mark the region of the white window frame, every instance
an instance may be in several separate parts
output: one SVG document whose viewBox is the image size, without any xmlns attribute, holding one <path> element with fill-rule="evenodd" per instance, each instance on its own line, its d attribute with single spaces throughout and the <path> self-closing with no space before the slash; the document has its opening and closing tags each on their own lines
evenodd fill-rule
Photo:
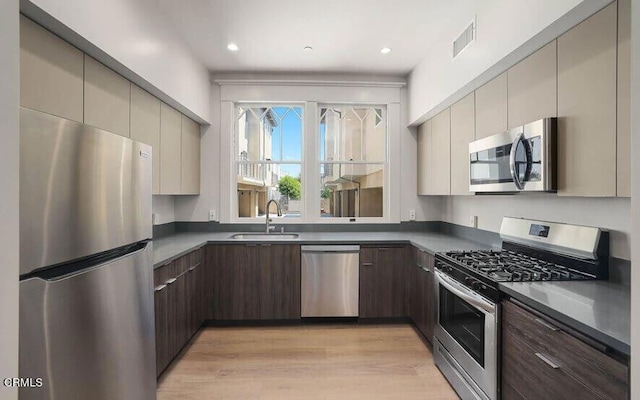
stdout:
<svg viewBox="0 0 640 400">
<path fill-rule="evenodd" d="M 302 81 L 223 79 L 214 81 L 219 87 L 218 95 L 220 100 L 220 189 L 220 223 L 255 224 L 264 224 L 264 218 L 238 218 L 237 195 L 237 173 L 235 161 L 235 149 L 233 144 L 235 132 L 235 105 L 241 103 L 262 104 L 272 106 L 280 104 L 304 104 L 303 147 L 303 162 L 301 171 L 302 187 L 302 195 L 301 218 L 285 218 L 274 221 L 276 225 L 315 223 L 324 224 L 399 223 L 401 219 L 402 196 L 401 191 L 401 139 L 403 112 L 402 101 L 405 97 L 403 82 L 315 81 Z M 315 194 L 320 188 L 319 162 L 307 162 L 306 160 L 319 160 L 319 134 L 318 104 L 347 105 L 359 106 L 384 105 L 387 111 L 387 156 L 385 172 L 383 217 L 362 217 L 353 222 L 348 218 L 321 218 L 320 213 L 320 196 Z M 313 195 L 306 196 L 307 189 L 313 191 Z"/>
<path fill-rule="evenodd" d="M 253 164 L 300 165 L 301 185 L 301 214 L 300 218 L 287 218 L 277 219 L 277 215 L 271 214 L 274 224 L 282 224 L 301 223 L 305 218 L 306 209 L 304 200 L 305 196 L 305 190 L 307 186 L 305 172 L 305 145 L 306 139 L 305 135 L 306 127 L 306 104 L 299 102 L 252 102 L 240 101 L 234 103 L 232 109 L 233 116 L 230 135 L 232 156 L 231 160 L 232 164 L 231 170 L 234 175 L 231 181 L 232 185 L 231 212 L 232 222 L 237 223 L 264 223 L 266 217 L 239 217 L 238 200 L 237 171 L 240 164 L 237 157 L 238 133 L 237 128 L 238 118 L 237 107 L 262 108 L 288 107 L 301 109 L 302 128 L 301 137 L 301 160 L 290 161 L 288 162 L 282 160 L 276 161 L 261 160 L 248 162 L 247 165 Z M 282 159 L 282 148 L 280 156 Z"/>
</svg>

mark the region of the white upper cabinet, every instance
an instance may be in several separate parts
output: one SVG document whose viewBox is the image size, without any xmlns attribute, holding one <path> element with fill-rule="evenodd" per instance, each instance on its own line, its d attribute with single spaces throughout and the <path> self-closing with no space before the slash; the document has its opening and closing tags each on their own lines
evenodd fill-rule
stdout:
<svg viewBox="0 0 640 400">
<path fill-rule="evenodd" d="M 617 84 L 617 196 L 624 197 L 631 197 L 631 168 L 630 164 L 631 146 L 630 96 L 631 92 L 630 88 L 631 82 L 631 50 L 630 46 L 631 26 L 631 0 L 618 0 L 618 34 L 617 71 L 618 75 Z"/>
<path fill-rule="evenodd" d="M 181 194 L 199 194 L 200 190 L 200 152 L 201 130 L 200 124 L 183 115 L 182 118 L 182 139 L 181 175 Z"/>
<path fill-rule="evenodd" d="M 89 56 L 85 55 L 84 110 L 84 123 L 126 137 L 130 136 L 129 124 L 130 120 L 130 82 L 115 72 Z"/>
<path fill-rule="evenodd" d="M 513 67 L 509 69 L 507 74 L 508 78 L 508 125 L 509 129 L 543 118 L 557 116 L 557 50 L 556 41 L 554 40 Z"/>
<path fill-rule="evenodd" d="M 617 15 L 616 2 L 608 6 L 561 36 L 557 39 L 558 55 L 558 194 L 565 196 L 616 196 L 617 174 L 616 146 L 617 56 Z"/>
<path fill-rule="evenodd" d="M 131 88 L 131 114 L 130 129 L 131 139 L 150 145 L 152 148 L 152 159 L 153 171 L 152 175 L 153 189 L 153 194 L 160 194 L 160 115 L 161 101 L 147 92 L 132 83 Z"/>
<path fill-rule="evenodd" d="M 432 144 L 431 127 L 432 121 L 430 119 L 418 127 L 417 138 L 417 149 L 418 179 L 418 195 L 427 195 L 431 186 L 431 154 Z"/>
<path fill-rule="evenodd" d="M 476 129 L 475 127 L 476 140 L 490 136 L 507 130 L 507 72 L 505 72 L 475 91 L 475 104 L 476 112 L 475 119 Z"/>
<path fill-rule="evenodd" d="M 22 15 L 20 21 L 20 97 L 22 106 L 83 123 L 83 53 L 79 50 Z"/>
<path fill-rule="evenodd" d="M 178 111 L 163 103 L 161 105 L 161 114 L 160 155 L 160 194 L 181 194 L 181 159 L 182 155 L 181 148 L 182 144 L 181 133 L 182 116 Z"/>
<path fill-rule="evenodd" d="M 456 103 L 451 106 L 451 186 L 451 195 L 470 195 L 469 188 L 470 177 L 469 176 L 469 149 L 468 144 L 474 140 L 475 136 L 475 93 L 471 93 Z"/>
</svg>

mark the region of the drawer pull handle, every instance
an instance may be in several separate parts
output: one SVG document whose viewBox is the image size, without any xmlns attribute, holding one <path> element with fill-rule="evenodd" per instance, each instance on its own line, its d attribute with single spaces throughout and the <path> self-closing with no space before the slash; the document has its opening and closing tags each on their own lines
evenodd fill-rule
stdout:
<svg viewBox="0 0 640 400">
<path fill-rule="evenodd" d="M 159 292 L 165 289 L 166 287 L 166 285 L 160 285 L 154 288 L 154 292 Z"/>
<path fill-rule="evenodd" d="M 547 328 L 555 332 L 560 330 L 561 329 L 556 326 L 551 324 L 542 319 L 539 318 L 535 318 L 536 321 Z"/>
<path fill-rule="evenodd" d="M 170 285 L 176 282 L 177 279 L 176 278 L 172 278 L 166 281 L 167 286 L 168 285 Z"/>
<path fill-rule="evenodd" d="M 188 272 L 191 272 L 195 270 L 197 266 L 198 265 L 194 266 L 193 266 L 188 269 Z"/>
<path fill-rule="evenodd" d="M 371 262 L 364 262 L 360 264 L 363 266 L 373 266 L 373 263 Z"/>
<path fill-rule="evenodd" d="M 535 353 L 536 356 L 541 360 L 554 369 L 560 369 L 560 366 L 559 366 L 549 359 L 548 357 L 541 353 Z"/>
</svg>

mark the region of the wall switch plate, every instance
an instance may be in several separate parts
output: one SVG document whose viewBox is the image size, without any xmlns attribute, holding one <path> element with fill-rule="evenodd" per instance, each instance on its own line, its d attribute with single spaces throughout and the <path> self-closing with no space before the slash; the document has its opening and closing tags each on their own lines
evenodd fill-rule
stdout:
<svg viewBox="0 0 640 400">
<path fill-rule="evenodd" d="M 415 221 L 416 219 L 416 213 L 415 209 L 410 209 L 409 212 L 409 220 L 411 221 Z"/>
<path fill-rule="evenodd" d="M 160 215 L 157 213 L 153 213 L 152 216 L 152 224 L 154 225 L 158 225 L 160 222 Z"/>
<path fill-rule="evenodd" d="M 470 216 L 469 223 L 469 225 L 473 228 L 477 228 L 478 226 L 478 217 L 476 216 Z"/>
<path fill-rule="evenodd" d="M 217 214 L 215 209 L 211 209 L 209 212 L 209 221 L 216 221 L 217 219 Z"/>
</svg>

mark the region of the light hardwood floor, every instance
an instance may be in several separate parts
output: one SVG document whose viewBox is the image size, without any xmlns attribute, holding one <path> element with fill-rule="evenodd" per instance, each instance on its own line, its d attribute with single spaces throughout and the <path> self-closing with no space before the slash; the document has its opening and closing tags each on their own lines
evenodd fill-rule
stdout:
<svg viewBox="0 0 640 400">
<path fill-rule="evenodd" d="M 420 399 L 439 400 L 459 399 L 434 364 L 431 352 L 423 343 L 410 325 L 350 325 L 309 325 L 278 327 L 224 328 L 204 328 L 196 335 L 189 346 L 162 376 L 158 384 L 158 400 L 235 399 L 249 400 L 324 399 L 400 399 L 405 400 Z"/>
</svg>

